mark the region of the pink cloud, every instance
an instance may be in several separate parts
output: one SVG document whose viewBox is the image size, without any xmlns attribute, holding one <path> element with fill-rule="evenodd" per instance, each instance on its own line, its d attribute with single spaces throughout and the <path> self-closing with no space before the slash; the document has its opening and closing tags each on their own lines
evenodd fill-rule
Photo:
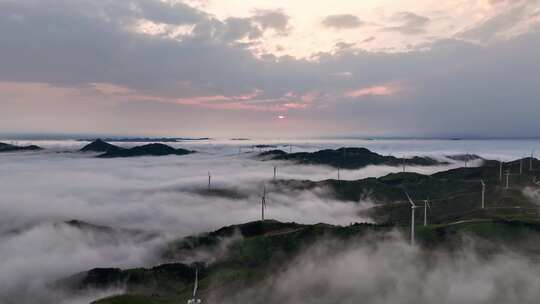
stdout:
<svg viewBox="0 0 540 304">
<path fill-rule="evenodd" d="M 135 94 L 135 91 L 127 87 L 113 84 L 109 83 L 91 83 L 90 85 L 97 91 L 102 94 L 107 95 L 130 95 Z"/>
<path fill-rule="evenodd" d="M 293 92 L 291 91 L 287 93 L 284 95 L 284 97 L 291 98 L 298 96 Z"/>
<path fill-rule="evenodd" d="M 247 101 L 252 100 L 258 96 L 263 92 L 257 88 L 251 92 L 246 94 L 233 96 L 215 95 L 204 96 L 200 96 L 185 98 L 179 98 L 174 102 L 181 104 L 185 104 L 194 105 L 199 104 L 201 105 L 206 103 L 219 102 L 228 102 L 243 101 Z"/>
<path fill-rule="evenodd" d="M 302 94 L 301 100 L 305 103 L 311 103 L 317 98 L 318 94 L 317 92 L 309 92 L 303 95 Z"/>
<path fill-rule="evenodd" d="M 287 103 L 283 104 L 283 107 L 287 109 L 303 109 L 307 108 L 308 105 L 307 104 L 299 103 L 295 103 L 289 102 L 291 103 Z"/>
<path fill-rule="evenodd" d="M 56 87 L 43 83 L 30 83 L 0 82 L 0 91 L 10 99 L 15 99 L 24 92 L 24 97 L 33 94 L 39 97 L 46 91 L 48 95 L 57 96 L 57 98 L 73 95 L 88 94 L 87 96 L 93 96 L 97 94 L 101 100 L 106 100 L 102 97 L 111 97 L 114 102 L 146 101 L 151 102 L 172 103 L 189 106 L 221 110 L 235 110 L 260 111 L 281 113 L 286 112 L 291 109 L 302 109 L 308 107 L 303 101 L 295 102 L 291 100 L 297 98 L 292 91 L 287 99 L 286 97 L 275 99 L 257 99 L 262 93 L 260 89 L 255 89 L 250 92 L 243 94 L 229 96 L 223 95 L 206 95 L 183 98 L 177 98 L 145 94 L 127 87 L 110 83 L 89 83 L 90 90 L 79 90 L 60 87 Z M 300 98 L 309 101 L 310 97 Z"/>
<path fill-rule="evenodd" d="M 394 85 L 383 85 L 368 87 L 361 88 L 356 90 L 345 92 L 345 96 L 349 98 L 354 98 L 370 96 L 389 96 L 394 95 L 400 91 L 401 91 L 401 87 L 398 85 Z"/>
</svg>

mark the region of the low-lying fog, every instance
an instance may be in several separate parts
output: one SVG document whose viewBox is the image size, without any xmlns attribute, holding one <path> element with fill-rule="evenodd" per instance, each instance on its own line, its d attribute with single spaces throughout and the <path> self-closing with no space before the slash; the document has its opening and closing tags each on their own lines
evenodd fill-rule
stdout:
<svg viewBox="0 0 540 304">
<path fill-rule="evenodd" d="M 255 154 L 250 147 L 255 144 L 274 144 L 279 142 L 213 141 L 177 143 L 171 145 L 196 150 L 200 153 L 184 156 L 149 157 L 118 159 L 96 159 L 92 153 L 86 154 L 73 152 L 87 143 L 74 141 L 37 141 L 32 143 L 48 148 L 42 152 L 0 153 L 0 303 L 34 303 L 37 296 L 45 303 L 49 298 L 43 296 L 47 282 L 95 267 L 131 267 L 158 263 L 155 251 L 159 246 L 170 239 L 216 229 L 224 226 L 256 220 L 260 218 L 260 199 L 264 183 L 272 179 L 274 164 L 279 179 L 298 179 L 321 180 L 338 177 L 335 169 L 321 166 L 303 166 L 280 162 L 264 162 L 254 159 Z M 366 147 L 378 153 L 399 156 L 427 155 L 439 158 L 449 154 L 474 153 L 487 158 L 514 159 L 530 153 L 537 143 L 529 141 L 375 141 L 279 141 L 284 145 L 292 144 L 293 151 L 313 151 L 344 146 Z M 305 223 L 323 222 L 337 224 L 370 221 L 357 216 L 357 212 L 370 206 L 369 200 L 358 202 L 344 202 L 331 200 L 321 195 L 324 189 L 316 189 L 312 191 L 269 192 L 267 218 Z M 153 233 L 148 237 L 143 238 L 121 234 L 108 236 L 62 223 L 73 219 L 120 229 L 133 229 Z M 341 179 L 355 179 L 380 176 L 403 169 L 389 166 L 371 166 L 360 170 L 341 170 Z M 240 194 L 226 197 L 203 195 L 208 185 L 208 171 L 212 172 L 212 189 L 233 189 Z M 459 163 L 447 166 L 427 167 L 408 167 L 407 170 L 428 174 L 463 165 Z M 279 146 L 284 150 L 288 151 L 288 146 Z M 126 146 L 134 143 L 117 143 Z"/>
<path fill-rule="evenodd" d="M 337 303 L 344 304 L 366 303 L 373 304 L 399 303 L 404 304 L 429 304 L 433 303 L 448 304 L 504 304 L 511 303 L 530 304 L 537 303 L 540 296 L 540 264 L 538 260 L 512 251 L 511 248 L 502 248 L 499 252 L 488 257 L 480 253 L 474 240 L 457 252 L 421 252 L 396 234 L 372 245 L 356 242 L 345 243 L 332 240 L 323 241 L 306 249 L 304 253 L 292 260 L 286 269 L 280 269 L 271 277 L 232 296 L 225 296 L 214 291 L 210 296 L 209 303 L 243 303 L 266 304 L 294 303 L 315 304 Z"/>
</svg>

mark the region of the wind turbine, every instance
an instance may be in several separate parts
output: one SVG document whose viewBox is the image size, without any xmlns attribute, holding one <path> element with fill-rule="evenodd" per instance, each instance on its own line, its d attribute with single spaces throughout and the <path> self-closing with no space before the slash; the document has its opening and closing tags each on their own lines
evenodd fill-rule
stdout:
<svg viewBox="0 0 540 304">
<path fill-rule="evenodd" d="M 424 201 L 424 226 L 427 226 L 427 209 L 431 207 L 429 203 L 429 198 Z"/>
<path fill-rule="evenodd" d="M 503 173 L 503 164 L 502 160 L 499 160 L 500 164 L 499 177 L 500 182 L 502 183 Z"/>
<path fill-rule="evenodd" d="M 481 180 L 482 188 L 482 209 L 486 208 L 485 207 L 485 189 L 486 185 L 484 181 L 485 180 Z"/>
<path fill-rule="evenodd" d="M 338 166 L 337 171 L 337 180 L 340 181 L 340 169 Z"/>
<path fill-rule="evenodd" d="M 506 173 L 506 189 L 509 189 L 509 182 L 510 170 L 507 170 Z"/>
<path fill-rule="evenodd" d="M 265 214 L 266 204 L 266 186 L 264 186 L 263 190 L 263 194 L 261 200 L 261 221 L 264 222 L 265 218 L 264 219 Z"/>
<path fill-rule="evenodd" d="M 276 180 L 277 166 L 274 165 L 273 170 L 273 180 L 275 181 Z"/>
<path fill-rule="evenodd" d="M 198 282 L 198 268 L 196 268 L 195 277 L 194 287 L 193 292 L 192 298 L 187 301 L 187 304 L 198 304 L 202 303 L 201 299 L 197 298 Z"/>
<path fill-rule="evenodd" d="M 533 169 L 533 164 L 534 154 L 535 150 L 533 149 L 531 152 L 530 164 L 529 171 L 532 171 Z"/>
<path fill-rule="evenodd" d="M 407 192 L 405 192 L 407 198 L 411 205 L 411 245 L 414 246 L 415 244 L 415 209 L 419 207 L 418 206 L 414 204 L 413 200 L 412 200 Z"/>
<path fill-rule="evenodd" d="M 211 187 L 211 174 L 209 170 L 208 172 L 208 188 L 210 191 Z"/>
</svg>

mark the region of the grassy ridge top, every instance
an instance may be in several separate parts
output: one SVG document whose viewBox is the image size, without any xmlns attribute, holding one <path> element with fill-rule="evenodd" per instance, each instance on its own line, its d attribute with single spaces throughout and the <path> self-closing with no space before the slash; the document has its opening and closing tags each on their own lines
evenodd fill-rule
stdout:
<svg viewBox="0 0 540 304">
<path fill-rule="evenodd" d="M 229 245 L 226 255 L 200 269 L 200 293 L 203 298 L 210 293 L 214 296 L 218 294 L 225 295 L 240 289 L 247 288 L 288 266 L 287 263 L 319 241 L 331 239 L 346 242 L 361 242 L 367 246 L 392 237 L 392 231 L 407 233 L 406 229 L 385 225 L 356 224 L 344 227 L 323 224 L 313 225 L 303 225 L 292 223 L 282 223 L 274 221 L 265 221 L 232 226 L 204 235 L 181 240 L 171 245 L 170 251 L 176 248 L 186 248 L 185 242 L 189 243 L 190 250 L 206 249 L 221 237 L 228 237 L 237 232 L 243 236 Z M 471 221 L 440 225 L 429 225 L 425 227 L 419 227 L 417 236 L 420 246 L 428 251 L 435 251 L 442 248 L 446 251 L 459 251 L 464 243 L 464 237 L 473 237 L 479 240 L 479 249 L 485 254 L 497 251 L 503 245 L 532 254 L 540 253 L 538 249 L 526 241 L 540 236 L 540 222 L 535 219 L 518 219 L 495 219 L 487 221 Z M 106 278 L 115 277 L 120 278 L 127 288 L 126 294 L 103 299 L 95 302 L 101 304 L 128 303 L 172 303 L 185 302 L 191 294 L 194 271 L 190 266 L 182 264 L 165 264 L 151 269 L 101 270 L 110 273 Z"/>
<path fill-rule="evenodd" d="M 282 150 L 271 150 L 260 153 L 258 157 L 263 160 L 279 160 L 292 161 L 300 164 L 319 165 L 327 165 L 335 168 L 352 169 L 357 169 L 372 165 L 405 166 L 431 166 L 449 164 L 449 161 L 470 161 L 482 159 L 478 156 L 473 154 L 447 156 L 448 161 L 425 156 L 424 157 L 416 156 L 408 158 L 400 158 L 389 155 L 385 156 L 371 151 L 365 148 L 349 147 L 344 147 L 337 149 L 326 149 L 314 152 L 306 152 L 288 153 Z"/>
<path fill-rule="evenodd" d="M 540 252 L 534 241 L 540 237 L 540 219 L 536 202 L 523 191 L 527 188 L 538 189 L 537 181 L 540 171 L 529 170 L 528 165 L 532 160 L 533 168 L 540 168 L 539 160 L 527 158 L 501 164 L 503 172 L 508 170 L 509 188 L 506 187 L 506 177 L 500 178 L 501 166 L 499 162 L 486 160 L 481 167 L 454 169 L 429 175 L 406 172 L 394 173 L 378 178 L 369 178 L 353 181 L 326 180 L 322 181 L 276 180 L 268 185 L 268 196 L 273 193 L 321 188 L 327 190 L 319 193 L 342 201 L 359 201 L 368 199 L 375 205 L 361 212 L 375 220 L 376 224 L 352 224 L 348 226 L 337 226 L 325 224 L 309 225 L 268 220 L 228 226 L 212 232 L 180 239 L 170 243 L 161 251 L 163 260 L 170 262 L 150 268 L 118 269 L 111 268 L 95 269 L 69 278 L 73 289 L 125 287 L 125 294 L 98 300 L 97 304 L 126 303 L 174 303 L 185 302 L 192 294 L 195 264 L 199 271 L 200 294 L 202 298 L 225 296 L 250 287 L 284 269 L 295 259 L 318 244 L 330 240 L 347 243 L 358 243 L 362 246 L 373 246 L 401 235 L 400 241 L 408 239 L 411 210 L 403 192 L 407 191 L 418 205 L 423 206 L 423 200 L 429 199 L 432 207 L 428 211 L 428 225 L 422 226 L 423 208 L 416 212 L 417 229 L 416 236 L 418 245 L 425 254 L 440 251 L 450 253 L 459 252 L 471 243 L 467 240 L 474 239 L 474 249 L 484 257 L 497 253 L 503 248 L 511 248 L 529 256 L 537 256 Z M 482 179 L 486 186 L 485 198 L 486 208 L 481 208 Z M 234 189 L 223 192 L 235 197 L 246 197 Z"/>
</svg>

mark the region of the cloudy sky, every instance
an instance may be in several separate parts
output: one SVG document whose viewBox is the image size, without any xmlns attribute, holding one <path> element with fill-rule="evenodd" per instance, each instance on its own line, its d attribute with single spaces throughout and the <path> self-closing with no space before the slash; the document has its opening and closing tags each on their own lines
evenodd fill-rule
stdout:
<svg viewBox="0 0 540 304">
<path fill-rule="evenodd" d="M 286 137 L 347 135 L 422 136 L 536 136 L 540 125 L 537 115 L 540 111 L 540 0 L 411 0 L 318 1 L 168 0 L 0 0 L 0 133 L 97 133 L 142 135 L 227 137 L 244 136 Z"/>
</svg>

